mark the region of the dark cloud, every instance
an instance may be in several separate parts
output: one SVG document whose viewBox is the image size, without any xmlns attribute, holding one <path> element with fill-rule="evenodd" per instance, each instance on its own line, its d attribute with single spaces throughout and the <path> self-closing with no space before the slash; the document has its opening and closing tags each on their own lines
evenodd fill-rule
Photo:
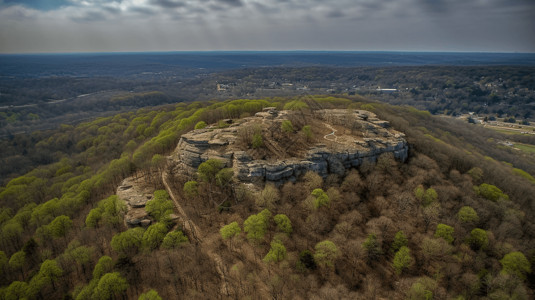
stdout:
<svg viewBox="0 0 535 300">
<path fill-rule="evenodd" d="M 184 7 L 185 5 L 184 1 L 178 0 L 151 0 L 150 3 L 157 6 L 165 8 L 173 8 Z"/>
<path fill-rule="evenodd" d="M 216 0 L 216 2 L 225 4 L 231 6 L 239 7 L 243 6 L 243 2 L 240 0 Z"/>
<path fill-rule="evenodd" d="M 345 15 L 342 11 L 338 10 L 332 10 L 330 11 L 325 15 L 329 18 L 338 18 L 345 17 Z"/>
</svg>

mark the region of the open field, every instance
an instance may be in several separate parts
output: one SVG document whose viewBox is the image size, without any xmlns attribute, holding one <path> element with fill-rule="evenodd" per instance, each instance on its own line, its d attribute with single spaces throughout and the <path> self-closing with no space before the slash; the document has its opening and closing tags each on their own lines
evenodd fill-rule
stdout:
<svg viewBox="0 0 535 300">
<path fill-rule="evenodd" d="M 535 154 L 535 145 L 525 144 L 516 143 L 515 142 L 514 147 L 523 151 L 531 154 Z"/>
</svg>

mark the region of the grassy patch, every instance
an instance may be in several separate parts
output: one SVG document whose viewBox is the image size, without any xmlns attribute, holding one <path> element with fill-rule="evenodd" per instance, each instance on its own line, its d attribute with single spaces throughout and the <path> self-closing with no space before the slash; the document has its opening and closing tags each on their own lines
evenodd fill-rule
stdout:
<svg viewBox="0 0 535 300">
<path fill-rule="evenodd" d="M 514 147 L 523 151 L 531 154 L 535 154 L 535 145 L 525 144 L 514 144 Z"/>
</svg>

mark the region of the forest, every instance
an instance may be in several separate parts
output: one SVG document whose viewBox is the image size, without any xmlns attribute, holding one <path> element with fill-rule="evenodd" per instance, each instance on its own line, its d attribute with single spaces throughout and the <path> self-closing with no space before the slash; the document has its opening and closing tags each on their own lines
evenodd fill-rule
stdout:
<svg viewBox="0 0 535 300">
<path fill-rule="evenodd" d="M 396 105 L 410 105 L 419 109 L 427 110 L 434 114 L 442 114 L 454 116 L 471 112 L 488 116 L 514 118 L 519 122 L 534 120 L 535 81 L 532 75 L 535 71 L 535 67 L 526 66 L 391 66 L 291 66 L 254 67 L 234 69 L 197 69 L 193 71 L 176 67 L 153 65 L 143 66 L 152 72 L 142 72 L 134 67 L 129 72 L 109 75 L 106 71 L 75 76 L 62 73 L 34 78 L 25 76 L 0 77 L 0 138 L 10 138 L 17 134 L 55 128 L 61 124 L 74 124 L 100 116 L 107 116 L 144 107 L 178 102 L 238 99 L 257 99 L 267 97 L 294 96 L 310 94 L 345 95 L 359 95 Z M 395 92 L 381 92 L 378 88 L 395 89 Z"/>
<path fill-rule="evenodd" d="M 395 299 L 533 299 L 535 289 L 535 276 L 532 271 L 535 261 L 535 160 L 506 148 L 496 148 L 493 141 L 501 134 L 407 106 L 395 106 L 359 96 L 307 96 L 176 103 L 128 111 L 50 130 L 36 132 L 25 138 L 16 136 L 1 146 L 12 157 L 11 164 L 21 161 L 19 171 L 3 171 L 4 184 L 0 189 L 0 299 L 239 299 L 243 298 L 306 299 L 380 298 Z M 324 178 L 310 171 L 296 181 L 278 186 L 264 182 L 253 188 L 243 185 L 216 161 L 205 161 L 193 177 L 168 171 L 165 157 L 171 154 L 182 134 L 210 123 L 225 126 L 221 120 L 242 118 L 252 115 L 266 107 L 300 110 L 304 116 L 318 107 L 369 110 L 405 134 L 410 147 L 408 162 L 400 163 L 388 154 L 339 176 L 332 174 Z M 150 226 L 128 228 L 124 223 L 125 205 L 115 194 L 123 179 L 133 176 L 152 191 L 146 208 L 153 222 Z M 176 198 L 180 199 L 183 212 L 189 216 L 189 226 L 202 233 L 202 237 L 188 235 L 180 223 L 173 222 Z M 233 202 L 222 206 L 213 204 L 229 196 Z"/>
</svg>

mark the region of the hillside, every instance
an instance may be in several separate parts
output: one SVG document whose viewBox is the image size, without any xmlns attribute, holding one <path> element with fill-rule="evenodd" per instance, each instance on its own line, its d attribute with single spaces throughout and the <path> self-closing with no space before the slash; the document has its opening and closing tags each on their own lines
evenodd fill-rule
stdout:
<svg viewBox="0 0 535 300">
<path fill-rule="evenodd" d="M 164 299 L 186 298 L 190 299 L 265 298 L 288 299 L 413 299 L 534 298 L 535 279 L 530 270 L 535 260 L 535 185 L 530 174 L 535 170 L 532 159 L 511 155 L 509 149 L 496 149 L 490 137 L 496 134 L 411 108 L 377 103 L 360 97 L 296 97 L 202 103 L 185 103 L 124 113 L 74 126 L 66 126 L 35 143 L 43 151 L 51 153 L 46 163 L 23 176 L 13 179 L 0 189 L 1 258 L 0 298 L 56 299 L 66 297 L 78 299 L 143 299 L 157 293 Z"/>
</svg>

